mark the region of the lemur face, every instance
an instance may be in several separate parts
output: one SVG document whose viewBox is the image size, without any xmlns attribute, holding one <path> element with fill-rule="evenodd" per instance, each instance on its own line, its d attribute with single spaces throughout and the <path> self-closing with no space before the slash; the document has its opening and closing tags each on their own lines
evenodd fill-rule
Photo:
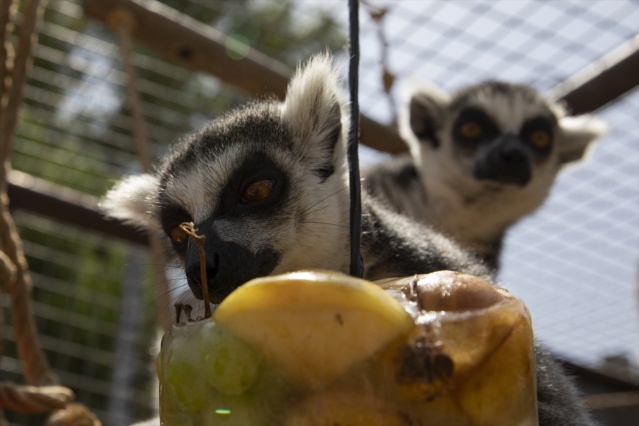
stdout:
<svg viewBox="0 0 639 426">
<path fill-rule="evenodd" d="M 458 187 L 468 187 L 469 182 L 475 181 L 477 185 L 506 190 L 510 187 L 530 187 L 549 188 L 559 167 L 563 164 L 581 158 L 588 144 L 602 132 L 602 123 L 583 115 L 579 120 L 579 126 L 575 126 L 575 118 L 564 117 L 563 110 L 557 105 L 544 99 L 533 89 L 527 86 L 496 82 L 487 82 L 465 88 L 450 96 L 432 89 L 418 91 L 413 94 L 408 106 L 407 123 L 402 127 L 403 134 L 410 144 L 413 155 L 423 166 L 424 173 L 428 173 L 429 166 L 446 169 L 443 173 L 437 172 L 436 179 L 446 179 L 457 182 Z"/>
<path fill-rule="evenodd" d="M 235 288 L 252 278 L 306 268 L 326 268 L 344 270 L 347 265 L 337 264 L 336 249 L 342 252 L 347 244 L 347 230 L 340 226 L 348 220 L 348 194 L 342 130 L 342 107 L 335 74 L 328 59 L 320 55 L 294 77 L 289 87 L 286 101 L 282 104 L 272 101 L 251 104 L 214 121 L 182 142 L 155 175 L 134 176 L 124 180 L 107 194 L 101 205 L 108 214 L 161 234 L 184 267 L 189 286 L 196 297 L 202 298 L 200 279 L 200 261 L 196 245 L 178 228 L 182 222 L 193 222 L 198 233 L 205 236 L 206 267 L 210 302 L 218 303 Z"/>
<path fill-rule="evenodd" d="M 522 86 L 510 87 L 495 83 L 491 85 L 474 89 L 460 95 L 450 107 L 449 111 L 450 121 L 443 126 L 450 132 L 451 149 L 457 158 L 466 157 L 471 158 L 474 163 L 472 173 L 477 180 L 489 180 L 501 183 L 525 186 L 531 181 L 534 166 L 540 166 L 548 160 L 553 149 L 553 136 L 556 132 L 557 119 L 549 107 L 530 90 Z"/>
<path fill-rule="evenodd" d="M 290 136 L 284 125 L 273 119 L 277 110 L 276 106 L 266 104 L 242 111 L 239 124 L 236 117 L 227 117 L 219 120 L 192 137 L 188 144 L 167 162 L 159 177 L 158 205 L 157 216 L 162 229 L 169 240 L 176 255 L 184 266 L 189 285 L 196 297 L 202 298 L 200 279 L 200 259 L 194 242 L 180 231 L 179 224 L 192 221 L 199 233 L 205 236 L 206 267 L 211 301 L 217 304 L 238 285 L 254 277 L 268 275 L 280 264 L 286 244 L 285 236 L 294 233 L 293 222 L 286 220 L 287 212 L 295 211 L 294 199 L 304 197 L 291 183 L 295 178 L 295 159 L 285 153 L 290 150 Z M 280 145 L 284 150 L 280 155 L 271 148 Z"/>
</svg>

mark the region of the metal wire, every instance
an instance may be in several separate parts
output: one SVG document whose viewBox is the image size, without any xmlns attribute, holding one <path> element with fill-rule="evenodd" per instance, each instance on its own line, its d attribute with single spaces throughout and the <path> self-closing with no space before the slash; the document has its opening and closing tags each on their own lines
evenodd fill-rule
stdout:
<svg viewBox="0 0 639 426">
<path fill-rule="evenodd" d="M 350 110 L 350 124 L 347 154 L 349 166 L 350 198 L 350 232 L 351 250 L 350 275 L 362 278 L 364 273 L 360 248 L 361 242 L 361 205 L 359 161 L 359 121 L 360 117 L 359 104 L 359 60 L 360 56 L 359 43 L 359 0 L 349 0 L 349 24 L 350 53 L 349 70 Z"/>
</svg>

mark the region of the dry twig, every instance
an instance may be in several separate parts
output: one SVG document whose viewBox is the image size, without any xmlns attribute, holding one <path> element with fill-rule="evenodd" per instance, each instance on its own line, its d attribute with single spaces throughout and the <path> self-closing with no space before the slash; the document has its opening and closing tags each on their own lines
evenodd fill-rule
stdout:
<svg viewBox="0 0 639 426">
<path fill-rule="evenodd" d="M 210 318 L 212 314 L 210 305 L 207 281 L 206 264 L 206 255 L 204 247 L 204 243 L 206 238 L 204 235 L 198 235 L 193 223 L 191 222 L 184 222 L 178 226 L 193 240 L 197 247 L 200 259 L 200 265 L 201 283 L 203 294 L 204 302 L 205 318 Z"/>
<path fill-rule="evenodd" d="M 380 46 L 380 61 L 382 68 L 382 82 L 384 91 L 389 104 L 393 124 L 397 124 L 397 106 L 391 92 L 396 78 L 390 69 L 389 52 L 389 43 L 383 26 L 385 18 L 390 10 L 386 7 L 373 6 L 370 2 L 362 0 L 361 3 L 368 12 L 370 17 L 375 23 L 378 42 Z"/>
</svg>

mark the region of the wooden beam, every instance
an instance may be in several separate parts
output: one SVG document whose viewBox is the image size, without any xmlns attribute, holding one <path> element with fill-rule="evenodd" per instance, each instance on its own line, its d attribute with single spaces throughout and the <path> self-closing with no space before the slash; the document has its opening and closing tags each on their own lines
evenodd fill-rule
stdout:
<svg viewBox="0 0 639 426">
<path fill-rule="evenodd" d="M 283 100 L 292 70 L 288 66 L 269 57 L 208 26 L 157 1 L 125 0 L 84 0 L 84 10 L 86 15 L 103 22 L 108 26 L 116 16 L 124 11 L 133 16 L 134 24 L 132 34 L 134 39 L 152 49 L 169 60 L 178 62 L 191 69 L 211 74 L 219 78 L 224 82 L 242 91 L 255 96 L 273 94 Z M 375 149 L 392 153 L 407 152 L 407 147 L 395 131 L 368 118 L 361 117 L 361 142 Z"/>
<path fill-rule="evenodd" d="M 639 34 L 583 70 L 557 86 L 553 91 L 554 98 L 565 101 L 571 113 L 576 115 L 594 111 L 606 105 L 639 85 Z"/>
<path fill-rule="evenodd" d="M 102 233 L 110 237 L 116 237 L 137 244 L 148 244 L 148 237 L 138 229 L 115 220 L 109 220 L 99 211 L 97 198 L 49 182 L 18 171 L 12 170 L 8 175 L 8 194 L 10 201 L 10 207 L 30 211 L 47 217 L 60 222 Z"/>
</svg>

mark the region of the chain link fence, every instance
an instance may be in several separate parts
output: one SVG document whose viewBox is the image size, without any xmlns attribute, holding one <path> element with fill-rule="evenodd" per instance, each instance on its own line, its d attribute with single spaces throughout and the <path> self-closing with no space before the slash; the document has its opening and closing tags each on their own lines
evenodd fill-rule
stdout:
<svg viewBox="0 0 639 426">
<path fill-rule="evenodd" d="M 639 380 L 639 287 L 639 92 L 633 91 L 596 112 L 610 124 L 611 132 L 599 142 L 584 164 L 562 172 L 545 207 L 518 224 L 508 235 L 500 280 L 531 307 L 537 334 L 558 356 L 584 366 Z M 635 0 L 551 1 L 440 1 L 365 2 L 362 6 L 362 48 L 360 100 L 364 114 L 384 124 L 392 123 L 410 77 L 429 81 L 447 90 L 490 78 L 530 84 L 545 93 L 639 33 L 639 5 Z M 34 279 L 34 308 L 43 347 L 62 381 L 109 426 L 120 426 L 150 414 L 153 388 L 150 347 L 155 335 L 154 322 L 156 308 L 146 248 L 17 208 L 13 211 L 19 226 Z M 122 175 L 141 171 L 131 136 L 131 118 L 125 103 L 125 78 L 115 36 L 99 22 L 84 17 L 81 0 L 49 0 L 22 111 L 12 161 L 14 169 L 97 198 Z M 346 2 L 165 0 L 168 5 L 292 66 L 328 44 L 346 65 Z M 155 156 L 161 156 L 183 134 L 247 98 L 213 77 L 187 70 L 138 45 L 136 61 L 141 96 Z M 3 325 L 4 350 L 0 370 L 3 380 L 21 381 L 10 320 Z M 11 415 L 12 424 L 42 425 L 42 418 Z M 388 155 L 364 149 L 362 156 L 365 162 L 381 161 Z"/>
</svg>

